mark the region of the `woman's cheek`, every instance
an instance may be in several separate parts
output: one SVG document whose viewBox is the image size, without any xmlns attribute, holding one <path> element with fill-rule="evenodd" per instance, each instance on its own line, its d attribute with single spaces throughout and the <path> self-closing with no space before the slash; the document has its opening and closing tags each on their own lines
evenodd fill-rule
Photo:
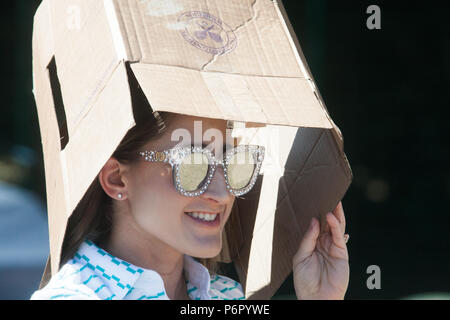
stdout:
<svg viewBox="0 0 450 320">
<path fill-rule="evenodd" d="M 231 214 L 235 199 L 234 195 L 233 198 L 231 202 L 227 205 L 226 220 L 225 219 L 224 225 L 225 225 L 227 221 L 228 223 L 229 217 L 230 219 Z"/>
<path fill-rule="evenodd" d="M 150 228 L 154 230 L 155 227 L 163 227 L 167 221 L 173 222 L 177 220 L 177 216 L 183 215 L 183 210 L 186 206 L 186 199 L 176 191 L 171 182 L 167 180 L 167 177 L 159 176 L 152 177 L 153 183 L 146 183 L 138 188 L 135 206 L 136 212 L 136 219 L 138 219 L 140 223 L 148 229 Z"/>
</svg>

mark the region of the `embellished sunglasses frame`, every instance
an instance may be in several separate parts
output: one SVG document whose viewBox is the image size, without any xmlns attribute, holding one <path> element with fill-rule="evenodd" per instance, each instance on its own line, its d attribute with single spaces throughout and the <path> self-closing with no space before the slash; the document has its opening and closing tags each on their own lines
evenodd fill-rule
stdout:
<svg viewBox="0 0 450 320">
<path fill-rule="evenodd" d="M 241 145 L 226 151 L 223 155 L 223 159 L 217 159 L 209 149 L 196 146 L 178 147 L 161 151 L 147 150 L 138 153 L 145 161 L 152 162 L 159 162 L 170 163 L 172 170 L 173 182 L 178 192 L 185 196 L 193 197 L 203 194 L 208 187 L 218 165 L 222 165 L 227 189 L 233 196 L 240 196 L 245 194 L 250 191 L 253 187 L 259 174 L 264 159 L 265 149 L 263 146 L 253 145 Z M 203 183 L 200 188 L 194 191 L 188 191 L 183 188 L 180 179 L 180 166 L 183 159 L 193 153 L 200 153 L 206 155 L 208 162 L 208 170 L 206 176 L 206 182 Z M 228 180 L 228 165 L 235 154 L 248 151 L 252 154 L 256 163 L 256 167 L 248 185 L 240 189 L 233 189 Z"/>
</svg>

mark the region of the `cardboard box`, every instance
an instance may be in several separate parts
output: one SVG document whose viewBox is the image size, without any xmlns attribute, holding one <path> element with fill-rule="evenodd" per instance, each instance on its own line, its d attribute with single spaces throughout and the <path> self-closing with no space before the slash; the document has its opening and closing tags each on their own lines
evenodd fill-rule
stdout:
<svg viewBox="0 0 450 320">
<path fill-rule="evenodd" d="M 62 245 L 68 218 L 102 167 L 139 116 L 132 103 L 134 93 L 128 83 L 135 80 L 140 86 L 153 111 L 163 111 L 229 120 L 237 123 L 234 135 L 242 137 L 240 143 L 260 144 L 266 146 L 266 157 L 262 171 L 255 187 L 244 200 L 237 199 L 224 234 L 224 247 L 219 259 L 223 261 L 233 261 L 248 299 L 266 299 L 272 296 L 292 270 L 292 259 L 312 216 L 319 216 L 335 208 L 344 195 L 352 179 L 351 170 L 343 150 L 343 139 L 339 129 L 332 121 L 317 89 L 281 1 L 260 0 L 43 0 L 35 16 L 33 39 L 33 80 L 44 154 L 50 243 L 50 258 L 42 284 L 58 271 Z"/>
</svg>

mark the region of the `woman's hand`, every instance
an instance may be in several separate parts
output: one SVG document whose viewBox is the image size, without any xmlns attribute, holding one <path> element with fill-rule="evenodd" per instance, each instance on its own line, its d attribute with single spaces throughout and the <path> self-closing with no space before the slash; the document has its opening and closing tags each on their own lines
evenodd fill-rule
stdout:
<svg viewBox="0 0 450 320">
<path fill-rule="evenodd" d="M 346 244 L 344 237 L 345 229 L 345 218 L 341 201 L 332 213 L 327 213 L 325 221 L 319 223 L 318 219 L 313 218 L 310 225 L 301 242 L 298 250 L 293 258 L 293 274 L 295 291 L 298 299 L 343 299 L 348 286 L 349 278 L 349 273 L 348 254 Z"/>
</svg>

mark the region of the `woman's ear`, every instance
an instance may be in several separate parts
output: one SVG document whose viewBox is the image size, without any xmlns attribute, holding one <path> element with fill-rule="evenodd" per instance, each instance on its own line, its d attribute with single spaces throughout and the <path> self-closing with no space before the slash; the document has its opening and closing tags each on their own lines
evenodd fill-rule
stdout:
<svg viewBox="0 0 450 320">
<path fill-rule="evenodd" d="M 110 157 L 101 170 L 99 174 L 99 181 L 105 193 L 109 195 L 112 199 L 122 200 L 126 198 L 127 194 L 127 189 L 123 179 L 124 165 L 119 162 L 118 160 L 113 157 Z"/>
</svg>

